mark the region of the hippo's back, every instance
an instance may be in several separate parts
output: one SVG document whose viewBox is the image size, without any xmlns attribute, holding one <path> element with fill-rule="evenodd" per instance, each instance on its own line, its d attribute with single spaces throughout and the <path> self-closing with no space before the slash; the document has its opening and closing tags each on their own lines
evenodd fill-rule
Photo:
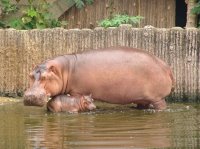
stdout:
<svg viewBox="0 0 200 149">
<path fill-rule="evenodd" d="M 172 83 L 168 71 L 169 67 L 161 60 L 154 56 L 142 50 L 130 48 L 110 48 L 98 50 L 93 50 L 84 52 L 76 55 L 75 68 L 71 77 L 71 90 L 73 93 L 92 94 L 93 99 L 97 99 L 110 102 L 111 103 L 117 103 L 124 104 L 143 99 L 147 98 L 162 97 L 167 96 L 170 92 Z"/>
</svg>

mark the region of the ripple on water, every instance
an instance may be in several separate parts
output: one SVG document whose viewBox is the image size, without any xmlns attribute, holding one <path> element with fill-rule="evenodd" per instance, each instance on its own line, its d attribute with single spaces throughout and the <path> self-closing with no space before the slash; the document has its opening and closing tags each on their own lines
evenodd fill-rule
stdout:
<svg viewBox="0 0 200 149">
<path fill-rule="evenodd" d="M 179 148 L 183 147 L 188 148 L 199 148 L 200 130 L 199 124 L 200 118 L 199 114 L 200 108 L 198 105 L 192 104 L 170 104 L 167 110 L 157 112 L 150 110 L 137 110 L 130 107 L 132 106 L 120 106 L 100 105 L 96 111 L 77 114 L 59 113 L 47 113 L 46 108 L 30 107 L 24 107 L 22 103 L 15 104 L 9 104 L 0 107 L 0 116 L 1 120 L 0 127 L 0 146 L 4 148 L 14 148 L 18 145 L 18 148 L 45 148 L 49 149 L 60 148 L 77 148 L 75 149 L 104 148 L 162 148 L 166 147 L 171 148 Z"/>
</svg>

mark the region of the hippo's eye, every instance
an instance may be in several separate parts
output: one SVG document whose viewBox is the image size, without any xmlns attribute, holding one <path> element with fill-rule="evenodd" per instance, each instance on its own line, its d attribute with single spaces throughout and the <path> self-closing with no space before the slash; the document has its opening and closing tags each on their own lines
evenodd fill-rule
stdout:
<svg viewBox="0 0 200 149">
<path fill-rule="evenodd" d="M 89 105 L 90 103 L 91 105 L 91 101 L 86 101 L 85 104 Z"/>
<path fill-rule="evenodd" d="M 42 75 L 41 75 L 40 79 L 43 80 L 47 79 L 46 78 L 46 76 Z"/>
</svg>

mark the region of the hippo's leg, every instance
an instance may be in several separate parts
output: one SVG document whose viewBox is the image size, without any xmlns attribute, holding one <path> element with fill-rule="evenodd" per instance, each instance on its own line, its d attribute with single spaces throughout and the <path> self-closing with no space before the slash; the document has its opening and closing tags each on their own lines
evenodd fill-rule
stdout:
<svg viewBox="0 0 200 149">
<path fill-rule="evenodd" d="M 166 109 L 167 106 L 166 103 L 165 99 L 161 99 L 161 100 L 154 102 L 152 104 L 155 110 L 162 110 Z"/>
<path fill-rule="evenodd" d="M 149 109 L 150 107 L 150 105 L 148 104 L 137 104 L 137 107 L 136 108 L 141 110 L 142 109 Z"/>
</svg>

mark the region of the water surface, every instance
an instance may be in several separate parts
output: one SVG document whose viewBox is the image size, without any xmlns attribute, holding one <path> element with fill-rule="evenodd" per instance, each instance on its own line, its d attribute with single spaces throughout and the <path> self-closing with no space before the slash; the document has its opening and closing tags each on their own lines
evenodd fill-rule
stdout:
<svg viewBox="0 0 200 149">
<path fill-rule="evenodd" d="M 34 148 L 35 149 L 41 148 L 46 149 L 65 149 L 69 148 L 76 149 L 101 149 L 146 148 L 200 148 L 200 105 L 196 104 L 169 104 L 167 111 L 157 112 L 150 110 L 137 110 L 131 107 L 133 105 L 123 106 L 97 103 L 99 108 L 93 112 L 87 112 L 78 114 L 60 113 L 51 113 L 47 112 L 45 107 L 42 108 L 38 107 L 24 107 L 21 101 L 17 103 L 8 103 L 0 106 L 0 148 L 5 149 L 24 149 L 22 148 L 30 149 Z"/>
</svg>

